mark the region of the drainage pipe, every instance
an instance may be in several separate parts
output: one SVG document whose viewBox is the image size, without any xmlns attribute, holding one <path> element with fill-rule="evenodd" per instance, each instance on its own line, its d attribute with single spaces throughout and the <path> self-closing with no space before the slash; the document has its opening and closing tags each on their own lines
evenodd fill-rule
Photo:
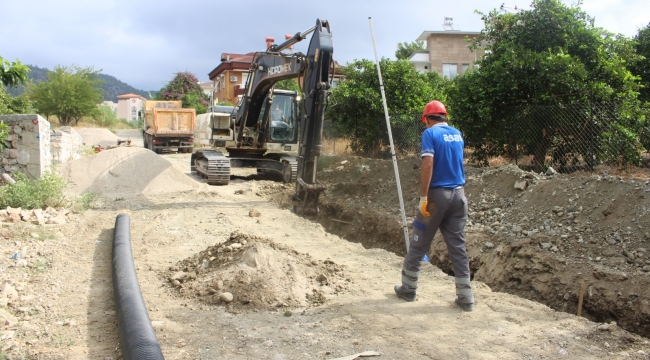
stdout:
<svg viewBox="0 0 650 360">
<path fill-rule="evenodd" d="M 120 214 L 116 217 L 114 232 L 112 252 L 112 266 L 113 286 L 122 354 L 125 360 L 135 360 L 164 359 L 160 346 L 157 339 L 142 297 L 135 270 L 130 243 L 130 217 L 125 214 Z"/>
</svg>

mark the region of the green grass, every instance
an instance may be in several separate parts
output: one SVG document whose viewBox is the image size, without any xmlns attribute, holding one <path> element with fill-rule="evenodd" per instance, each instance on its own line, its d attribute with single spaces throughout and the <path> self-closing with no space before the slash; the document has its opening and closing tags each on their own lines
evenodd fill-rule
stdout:
<svg viewBox="0 0 650 360">
<path fill-rule="evenodd" d="M 48 206 L 56 208 L 62 206 L 66 200 L 63 191 L 67 185 L 66 181 L 53 171 L 49 171 L 42 175 L 42 177 L 34 180 L 29 179 L 25 174 L 19 172 L 13 173 L 16 183 L 12 184 L 6 184 L 0 188 L 0 208 L 5 208 L 8 206 L 15 208 L 32 209 L 46 209 Z"/>
<path fill-rule="evenodd" d="M 80 213 L 85 212 L 86 210 L 98 208 L 100 204 L 99 203 L 99 195 L 92 193 L 84 193 L 77 197 L 73 206 L 73 211 Z"/>
</svg>

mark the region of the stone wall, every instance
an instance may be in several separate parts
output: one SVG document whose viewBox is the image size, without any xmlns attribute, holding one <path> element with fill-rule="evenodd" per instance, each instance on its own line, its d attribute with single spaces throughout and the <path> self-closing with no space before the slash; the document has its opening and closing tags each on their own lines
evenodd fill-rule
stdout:
<svg viewBox="0 0 650 360">
<path fill-rule="evenodd" d="M 79 159 L 83 150 L 83 139 L 72 127 L 66 126 L 62 126 L 59 131 L 53 131 L 51 135 L 51 146 L 52 160 L 56 163 L 62 163 L 73 160 Z"/>
<path fill-rule="evenodd" d="M 1 173 L 12 173 L 19 171 L 25 174 L 32 179 L 40 177 L 46 172 L 51 169 L 52 159 L 50 140 L 50 123 L 39 115 L 33 114 L 27 114 L 25 115 L 0 115 L 0 120 L 9 126 L 10 131 L 5 141 L 6 148 L 2 152 L 2 166 L 0 170 Z"/>
</svg>

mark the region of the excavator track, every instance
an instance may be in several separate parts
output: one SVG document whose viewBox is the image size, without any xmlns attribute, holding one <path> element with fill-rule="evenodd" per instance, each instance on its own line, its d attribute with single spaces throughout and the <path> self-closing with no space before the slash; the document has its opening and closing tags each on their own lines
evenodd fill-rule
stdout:
<svg viewBox="0 0 650 360">
<path fill-rule="evenodd" d="M 230 159 L 225 156 L 220 151 L 206 150 L 199 150 L 192 155 L 192 164 L 191 169 L 204 178 L 206 178 L 209 185 L 228 185 L 230 178 Z"/>
</svg>

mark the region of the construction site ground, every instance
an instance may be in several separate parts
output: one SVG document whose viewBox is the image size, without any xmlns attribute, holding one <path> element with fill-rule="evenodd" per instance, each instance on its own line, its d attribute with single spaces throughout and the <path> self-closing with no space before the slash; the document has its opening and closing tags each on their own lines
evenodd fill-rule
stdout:
<svg viewBox="0 0 650 360">
<path fill-rule="evenodd" d="M 643 174 L 580 174 L 544 176 L 524 172 L 513 166 L 482 168 L 467 167 L 467 195 L 471 209 L 467 237 L 477 302 L 473 312 L 464 312 L 454 305 L 454 282 L 442 242 L 437 238 L 429 256 L 433 264 L 423 263 L 417 301 L 408 304 L 394 296 L 393 286 L 399 283 L 404 244 L 392 162 L 355 157 L 323 156 L 320 178 L 329 188 L 322 197 L 319 219 L 303 219 L 290 211 L 291 185 L 259 177 L 247 170 L 238 170 L 228 186 L 209 186 L 189 170 L 189 154 L 157 154 L 138 147 L 118 147 L 59 166 L 60 173 L 70 181 L 70 197 L 86 193 L 100 194 L 85 211 L 70 212 L 62 226 L 3 222 L 0 231 L 0 291 L 0 322 L 0 356 L 12 359 L 122 359 L 111 279 L 111 247 L 115 217 L 122 212 L 131 216 L 131 244 L 142 295 L 166 359 L 333 359 L 366 351 L 378 351 L 378 359 L 648 359 L 650 355 L 648 264 L 648 184 Z M 417 201 L 418 158 L 399 160 L 407 214 L 412 217 Z M 575 316 L 584 282 L 583 317 Z"/>
</svg>

